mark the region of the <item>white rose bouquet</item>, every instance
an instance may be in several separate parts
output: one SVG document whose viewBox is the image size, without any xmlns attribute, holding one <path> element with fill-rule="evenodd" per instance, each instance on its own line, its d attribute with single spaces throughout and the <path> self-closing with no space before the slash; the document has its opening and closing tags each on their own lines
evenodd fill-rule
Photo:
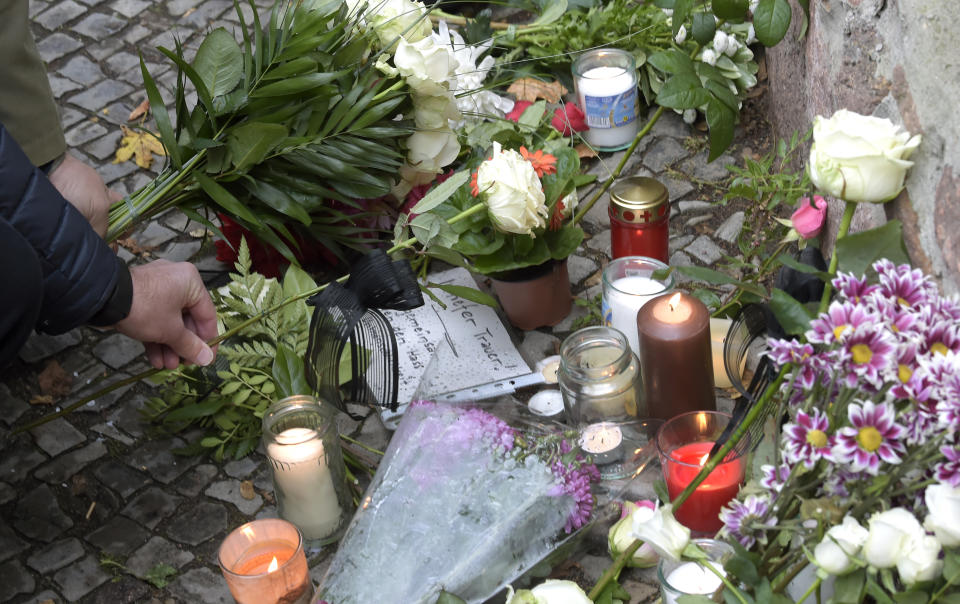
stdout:
<svg viewBox="0 0 960 604">
<path fill-rule="evenodd" d="M 477 272 L 493 276 L 567 258 L 582 241 L 583 232 L 572 220 L 577 200 L 575 188 L 587 178 L 581 175 L 578 154 L 561 140 L 554 140 L 543 150 L 529 151 L 524 145 L 512 150 L 495 141 L 484 159 L 468 162 L 466 171 L 437 187 L 440 197 L 430 194 L 412 210 L 414 217 L 410 223 L 427 252 L 449 262 L 464 265 Z M 455 223 L 451 220 L 472 208 L 479 210 Z"/>
</svg>

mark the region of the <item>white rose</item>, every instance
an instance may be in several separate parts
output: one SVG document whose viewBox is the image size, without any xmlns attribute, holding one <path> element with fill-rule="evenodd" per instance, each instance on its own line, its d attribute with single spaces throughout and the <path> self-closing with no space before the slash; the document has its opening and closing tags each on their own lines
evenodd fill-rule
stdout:
<svg viewBox="0 0 960 604">
<path fill-rule="evenodd" d="M 915 544 L 913 548 L 897 561 L 897 568 L 900 578 L 905 584 L 910 585 L 922 581 L 932 580 L 940 574 L 943 564 L 939 559 L 941 548 L 940 542 L 934 536 L 924 536 Z"/>
<path fill-rule="evenodd" d="M 564 204 L 562 214 L 563 218 L 571 217 L 579 204 L 579 199 L 577 189 L 575 188 L 560 201 Z"/>
<path fill-rule="evenodd" d="M 819 116 L 815 117 L 809 164 L 809 170 L 812 181 L 821 191 L 850 202 L 885 202 L 895 198 L 903 187 L 906 171 L 914 163 L 907 160 L 920 143 L 920 135 L 913 136 L 886 119 L 865 116 L 845 110 L 839 110 L 829 120 Z"/>
<path fill-rule="evenodd" d="M 637 514 L 643 510 L 636 510 L 631 516 L 632 520 L 633 535 L 634 539 L 640 539 L 651 546 L 660 556 L 669 558 L 678 562 L 682 552 L 690 540 L 690 530 L 679 523 L 672 514 L 672 504 L 667 504 L 657 509 L 653 515 L 648 518 L 645 513 Z"/>
<path fill-rule="evenodd" d="M 613 559 L 617 557 L 630 546 L 635 539 L 632 533 L 633 514 L 639 514 L 648 520 L 654 515 L 654 507 L 638 506 L 630 502 L 625 503 L 628 514 L 613 525 L 608 532 L 608 549 Z M 648 568 L 656 565 L 658 560 L 657 554 L 649 544 L 644 543 L 634 554 L 627 566 L 639 568 Z"/>
<path fill-rule="evenodd" d="M 394 63 L 411 88 L 416 92 L 422 95 L 444 95 L 450 90 L 450 80 L 455 74 L 455 70 L 458 64 L 447 47 L 438 45 L 432 38 L 425 38 L 417 42 L 411 43 L 404 38 L 400 39 L 394 58 Z"/>
<path fill-rule="evenodd" d="M 705 63 L 711 65 L 715 65 L 718 59 L 718 55 L 716 51 L 712 49 L 708 48 L 703 50 L 701 56 L 700 60 Z"/>
<path fill-rule="evenodd" d="M 592 602 L 587 596 L 585 592 L 574 582 L 565 580 L 546 580 L 545 582 L 535 587 L 531 590 L 536 599 L 537 604 L 592 604 Z"/>
<path fill-rule="evenodd" d="M 925 493 L 925 501 L 929 512 L 924 524 L 925 528 L 933 532 L 941 544 L 946 547 L 953 547 L 960 546 L 960 487 L 951 487 L 945 484 L 935 484 L 927 487 Z"/>
<path fill-rule="evenodd" d="M 460 146 L 456 134 L 448 128 L 430 130 L 421 130 L 416 132 L 407 139 L 406 143 L 408 150 L 407 162 L 417 171 L 435 174 L 441 172 L 442 168 L 453 162 L 459 154 Z"/>
<path fill-rule="evenodd" d="M 441 129 L 449 127 L 448 119 L 459 120 L 461 116 L 452 93 L 448 92 L 446 94 L 429 96 L 414 94 L 412 98 L 414 109 L 414 120 L 418 129 Z"/>
<path fill-rule="evenodd" d="M 477 178 L 478 189 L 486 201 L 489 214 L 496 227 L 506 232 L 521 234 L 531 234 L 534 228 L 545 226 L 548 212 L 541 183 L 531 163 L 514 150 L 502 150 L 500 144 L 495 142 L 491 158 L 485 161 L 479 166 Z"/>
<path fill-rule="evenodd" d="M 431 34 L 432 30 L 430 20 L 426 16 L 426 9 L 423 3 L 409 0 L 372 0 L 368 6 L 368 10 L 364 16 L 369 28 L 373 30 L 384 47 L 394 44 L 401 36 L 409 42 L 418 42 Z"/>
<path fill-rule="evenodd" d="M 717 55 L 724 54 L 727 48 L 728 44 L 728 37 L 726 33 L 718 29 L 715 33 L 713 40 L 713 47 Z"/>
<path fill-rule="evenodd" d="M 900 507 L 873 514 L 869 521 L 869 531 L 867 539 L 863 547 L 863 554 L 868 563 L 877 568 L 890 568 L 896 565 L 898 560 L 909 552 L 925 535 L 923 528 L 913 514 L 905 509 Z"/>
<path fill-rule="evenodd" d="M 814 556 L 818 566 L 831 575 L 843 575 L 854 569 L 854 564 L 850 557 L 856 556 L 867 539 L 868 531 L 864 528 L 853 518 L 845 515 L 842 524 L 831 527 L 827 532 L 824 538 L 816 547 L 814 551 Z"/>
</svg>

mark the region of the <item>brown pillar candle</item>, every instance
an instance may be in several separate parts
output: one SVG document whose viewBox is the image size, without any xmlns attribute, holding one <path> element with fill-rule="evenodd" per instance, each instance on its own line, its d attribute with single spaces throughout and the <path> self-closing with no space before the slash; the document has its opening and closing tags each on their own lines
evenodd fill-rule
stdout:
<svg viewBox="0 0 960 604">
<path fill-rule="evenodd" d="M 645 397 L 651 417 L 667 420 L 683 412 L 715 409 L 715 397 L 712 366 L 709 313 L 705 305 L 696 298 L 683 292 L 672 292 L 653 299 L 640 308 L 637 317 L 640 367 Z"/>
</svg>

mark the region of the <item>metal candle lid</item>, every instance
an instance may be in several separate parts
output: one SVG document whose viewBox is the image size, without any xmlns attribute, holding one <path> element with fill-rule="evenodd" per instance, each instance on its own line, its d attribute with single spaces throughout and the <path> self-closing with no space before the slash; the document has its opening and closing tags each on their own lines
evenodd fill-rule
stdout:
<svg viewBox="0 0 960 604">
<path fill-rule="evenodd" d="M 654 222 L 662 219 L 669 213 L 668 192 L 665 186 L 657 180 L 647 177 L 629 177 L 616 182 L 611 190 L 610 201 L 611 214 L 623 222 L 639 224 Z"/>
</svg>

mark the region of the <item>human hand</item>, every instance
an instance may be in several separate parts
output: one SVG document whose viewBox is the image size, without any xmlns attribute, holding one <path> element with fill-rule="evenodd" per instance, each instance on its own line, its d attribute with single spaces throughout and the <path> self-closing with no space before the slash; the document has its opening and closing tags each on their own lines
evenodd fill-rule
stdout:
<svg viewBox="0 0 960 604">
<path fill-rule="evenodd" d="M 99 174 L 91 167 L 67 152 L 62 162 L 49 174 L 50 181 L 58 190 L 88 221 L 97 233 L 102 237 L 106 234 L 109 222 L 109 209 L 112 204 L 122 199 L 122 195 L 107 188 Z"/>
<path fill-rule="evenodd" d="M 145 344 L 149 361 L 157 369 L 176 369 L 181 361 L 206 366 L 214 360 L 215 352 L 205 342 L 217 336 L 216 310 L 197 270 L 190 262 L 172 263 L 162 259 L 130 268 L 133 285 L 132 305 L 128 317 L 113 326 L 119 331 Z"/>
</svg>

